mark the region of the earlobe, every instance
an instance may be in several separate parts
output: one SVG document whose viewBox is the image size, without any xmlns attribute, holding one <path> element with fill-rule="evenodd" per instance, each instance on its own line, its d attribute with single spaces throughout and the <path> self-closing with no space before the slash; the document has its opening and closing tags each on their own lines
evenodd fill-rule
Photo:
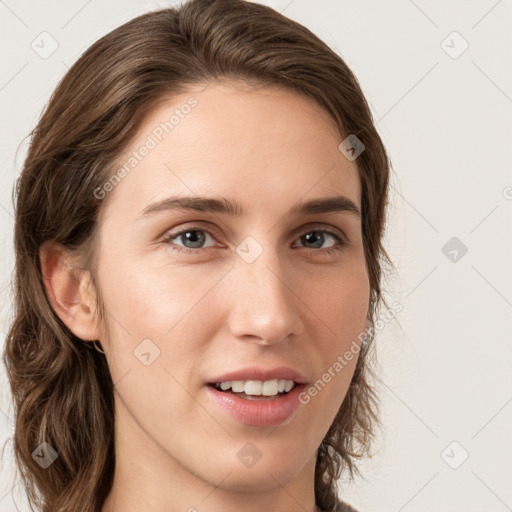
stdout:
<svg viewBox="0 0 512 512">
<path fill-rule="evenodd" d="M 67 250 L 59 244 L 50 241 L 44 243 L 40 249 L 40 260 L 44 286 L 49 300 L 56 314 L 77 337 L 86 341 L 91 341 L 100 339 L 100 333 L 97 327 L 96 308 L 96 299 L 93 292 L 89 290 L 89 275 L 87 271 L 77 269 L 73 267 L 71 258 Z"/>
</svg>

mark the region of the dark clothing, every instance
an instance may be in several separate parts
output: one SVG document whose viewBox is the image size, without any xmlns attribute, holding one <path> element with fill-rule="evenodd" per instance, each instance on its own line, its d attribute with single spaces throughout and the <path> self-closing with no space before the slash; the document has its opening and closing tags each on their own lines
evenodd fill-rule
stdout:
<svg viewBox="0 0 512 512">
<path fill-rule="evenodd" d="M 344 501 L 338 500 L 337 507 L 336 505 L 335 512 L 359 512 Z"/>
</svg>

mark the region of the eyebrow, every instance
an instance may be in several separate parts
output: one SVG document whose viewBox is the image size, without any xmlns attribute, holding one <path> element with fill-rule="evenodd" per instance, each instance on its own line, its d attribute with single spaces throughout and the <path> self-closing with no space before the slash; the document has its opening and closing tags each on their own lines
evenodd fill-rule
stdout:
<svg viewBox="0 0 512 512">
<path fill-rule="evenodd" d="M 208 212 L 230 215 L 231 216 L 245 216 L 246 212 L 240 203 L 225 198 L 205 197 L 193 196 L 195 197 L 172 196 L 148 205 L 141 213 L 140 218 L 166 211 L 180 210 L 185 211 Z M 291 208 L 289 213 L 293 215 L 307 215 L 325 213 L 347 212 L 361 218 L 361 212 L 355 203 L 350 199 L 344 196 L 337 196 L 311 199 L 305 202 L 298 202 Z"/>
</svg>

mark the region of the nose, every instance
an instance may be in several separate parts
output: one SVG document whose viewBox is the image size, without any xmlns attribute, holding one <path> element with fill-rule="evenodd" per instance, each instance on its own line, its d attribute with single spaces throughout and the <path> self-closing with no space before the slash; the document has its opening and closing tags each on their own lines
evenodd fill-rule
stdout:
<svg viewBox="0 0 512 512">
<path fill-rule="evenodd" d="M 235 262 L 235 266 L 231 272 L 231 290 L 232 308 L 229 314 L 228 321 L 230 332 L 234 337 L 260 345 L 272 345 L 287 339 L 291 336 L 300 334 L 303 329 L 303 325 L 299 309 L 305 307 L 294 289 L 290 268 L 280 261 L 275 251 L 267 246 L 255 261 L 248 263 L 241 258 Z"/>
</svg>

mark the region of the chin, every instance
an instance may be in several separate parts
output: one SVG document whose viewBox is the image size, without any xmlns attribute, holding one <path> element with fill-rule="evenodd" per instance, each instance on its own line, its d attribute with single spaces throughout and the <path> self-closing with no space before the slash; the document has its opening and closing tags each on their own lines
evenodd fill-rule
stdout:
<svg viewBox="0 0 512 512">
<path fill-rule="evenodd" d="M 284 453 L 281 455 L 276 453 L 264 460 L 265 454 L 251 467 L 245 467 L 237 458 L 231 467 L 226 467 L 225 475 L 232 471 L 229 477 L 224 481 L 221 487 L 239 492 L 266 492 L 283 486 L 294 480 L 305 465 L 304 461 L 295 460 Z"/>
</svg>

